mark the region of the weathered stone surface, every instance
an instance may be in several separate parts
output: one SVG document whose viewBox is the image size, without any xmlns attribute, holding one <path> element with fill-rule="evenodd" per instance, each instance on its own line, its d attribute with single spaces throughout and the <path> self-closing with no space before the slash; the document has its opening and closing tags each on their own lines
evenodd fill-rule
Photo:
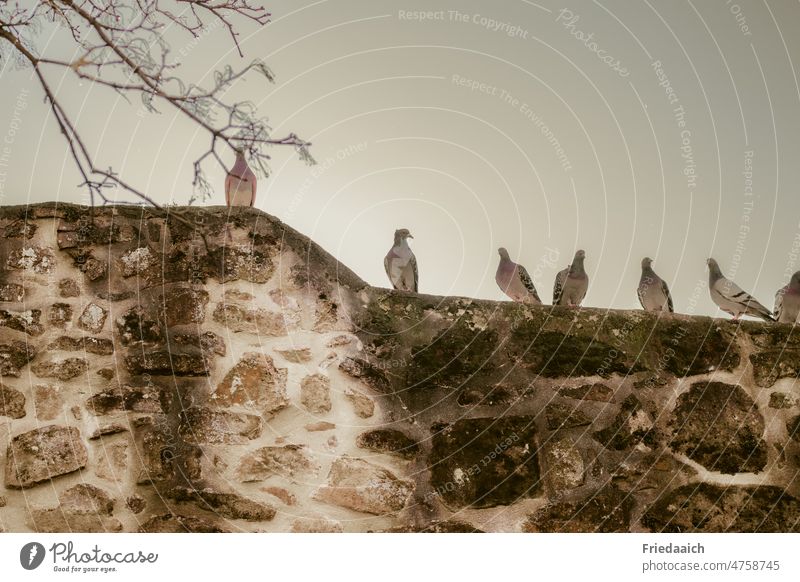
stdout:
<svg viewBox="0 0 800 582">
<path fill-rule="evenodd" d="M 213 320 L 224 326 L 231 332 L 241 332 L 273 337 L 284 336 L 288 333 L 286 320 L 281 313 L 277 313 L 261 308 L 245 308 L 231 303 L 219 303 L 213 313 Z"/>
<path fill-rule="evenodd" d="M 110 423 L 112 424 L 103 425 L 97 428 L 89 437 L 90 440 L 95 440 L 100 438 L 104 436 L 108 436 L 125 432 L 128 430 L 126 426 L 118 423 Z"/>
<path fill-rule="evenodd" d="M 274 264 L 268 255 L 252 247 L 236 247 L 228 244 L 224 247 L 216 250 L 209 259 L 212 267 L 212 274 L 221 284 L 236 280 L 242 280 L 254 283 L 264 283 L 268 281 L 274 272 Z"/>
<path fill-rule="evenodd" d="M 431 487 L 450 508 L 483 508 L 511 504 L 521 499 L 537 495 L 541 488 L 537 455 L 536 434 L 533 416 L 510 416 L 502 418 L 462 419 L 435 432 L 432 441 L 432 448 L 428 462 L 431 472 Z"/>
<path fill-rule="evenodd" d="M 2 508 L 6 506 L 7 504 L 7 500 L 4 496 L 0 496 L 0 508 Z"/>
<path fill-rule="evenodd" d="M 86 407 L 93 415 L 104 415 L 121 412 L 156 413 L 164 413 L 169 412 L 172 402 L 172 393 L 159 386 L 150 384 L 143 386 L 135 386 L 123 385 L 103 391 L 87 399 Z"/>
<path fill-rule="evenodd" d="M 19 219 L 11 222 L 4 227 L 4 238 L 18 238 L 31 239 L 37 231 L 38 227 L 36 223 L 25 219 Z"/>
<path fill-rule="evenodd" d="M 199 444 L 203 443 L 216 444 L 244 444 L 260 436 L 263 428 L 261 418 L 255 415 L 228 411 L 197 407 L 191 407 L 181 413 L 181 424 L 179 430 L 182 437 L 188 442 Z"/>
<path fill-rule="evenodd" d="M 37 419 L 41 421 L 50 421 L 62 416 L 63 412 L 64 400 L 59 386 L 40 384 L 33 387 L 34 403 Z"/>
<path fill-rule="evenodd" d="M 137 514 L 141 513 L 146 507 L 146 502 L 142 496 L 136 494 L 129 496 L 126 500 L 126 506 L 132 513 Z"/>
<path fill-rule="evenodd" d="M 790 437 L 791 438 L 797 441 L 800 441 L 800 415 L 797 415 L 787 422 L 787 431 Z"/>
<path fill-rule="evenodd" d="M 585 465 L 579 449 L 573 439 L 567 437 L 556 441 L 549 444 L 546 449 L 545 459 L 547 470 L 544 476 L 551 490 L 557 493 L 561 493 L 579 486 L 583 484 Z"/>
<path fill-rule="evenodd" d="M 750 339 L 756 348 L 750 355 L 750 359 L 756 384 L 760 387 L 770 387 L 778 380 L 784 378 L 797 378 L 800 373 L 800 327 L 777 325 L 775 326 L 754 326 L 750 333 Z"/>
<path fill-rule="evenodd" d="M 287 445 L 283 446 L 270 446 L 261 448 L 249 453 L 242 458 L 237 469 L 237 477 L 241 482 L 262 481 L 273 475 L 278 475 L 290 479 L 303 475 L 313 475 L 319 470 L 319 466 L 307 447 L 300 445 Z"/>
<path fill-rule="evenodd" d="M 309 432 L 322 432 L 335 429 L 336 425 L 332 423 L 325 421 L 320 421 L 316 422 L 307 424 L 304 428 Z"/>
<path fill-rule="evenodd" d="M 209 293 L 203 289 L 177 288 L 165 293 L 161 302 L 163 308 L 164 316 L 167 326 L 202 323 L 205 319 L 205 313 L 206 307 L 209 301 Z"/>
<path fill-rule="evenodd" d="M 447 520 L 445 521 L 433 521 L 424 526 L 405 526 L 389 529 L 384 533 L 486 533 L 468 523 L 456 520 Z"/>
<path fill-rule="evenodd" d="M 732 474 L 740 472 L 758 472 L 764 469 L 767 461 L 767 447 L 763 439 L 764 421 L 753 401 L 740 386 L 714 382 L 694 383 L 689 391 L 679 396 L 670 424 L 672 428 L 671 449 L 686 455 L 709 470 Z"/>
<path fill-rule="evenodd" d="M 122 265 L 122 271 L 123 277 L 131 277 L 146 272 L 149 268 L 158 264 L 159 260 L 157 254 L 146 247 L 139 247 L 123 254 L 120 258 Z"/>
<path fill-rule="evenodd" d="M 586 384 L 578 387 L 570 388 L 560 388 L 559 395 L 570 398 L 593 401 L 608 402 L 612 401 L 614 392 L 611 388 L 603 384 L 597 383 L 593 384 Z"/>
<path fill-rule="evenodd" d="M 41 312 L 38 308 L 20 312 L 11 312 L 4 310 L 0 310 L 0 327 L 6 327 L 14 330 L 21 331 L 29 335 L 34 336 L 40 335 L 44 332 L 44 328 L 40 322 Z"/>
<path fill-rule="evenodd" d="M 344 393 L 345 397 L 350 401 L 357 416 L 364 418 L 371 418 L 374 414 L 374 401 L 368 396 L 359 391 L 353 389 L 347 388 Z"/>
<path fill-rule="evenodd" d="M 88 455 L 77 428 L 50 425 L 15 436 L 9 444 L 6 457 L 5 472 L 6 486 L 12 488 L 24 488 L 81 469 L 87 465 Z"/>
<path fill-rule="evenodd" d="M 347 346 L 351 345 L 354 341 L 355 342 L 359 341 L 355 337 L 347 334 L 340 334 L 330 339 L 326 344 L 327 347 L 332 348 Z"/>
<path fill-rule="evenodd" d="M 800 533 L 800 500 L 788 494 L 781 487 L 767 486 L 746 487 L 736 486 L 722 487 L 705 483 L 697 483 L 683 486 L 664 494 L 649 508 L 641 522 L 653 532 L 683 532 L 713 533 L 724 532 L 752 533 L 763 532 L 785 532 Z"/>
<path fill-rule="evenodd" d="M 641 443 L 651 447 L 655 444 L 656 436 L 653 431 L 653 421 L 650 415 L 643 409 L 640 401 L 635 395 L 631 394 L 622 403 L 619 412 L 610 425 L 603 429 L 594 433 L 594 437 L 606 447 L 615 450 L 623 450 Z"/>
<path fill-rule="evenodd" d="M 101 306 L 95 303 L 90 303 L 84 310 L 78 320 L 78 326 L 92 333 L 98 333 L 102 330 L 109 312 Z"/>
<path fill-rule="evenodd" d="M 231 519 L 241 519 L 249 521 L 268 521 L 274 518 L 276 511 L 274 507 L 245 498 L 235 493 L 227 493 L 219 492 L 209 488 L 197 489 L 186 487 L 177 487 L 169 491 L 168 495 L 178 501 L 193 502 L 197 507 Z"/>
<path fill-rule="evenodd" d="M 128 444 L 124 442 L 116 442 L 109 444 L 104 444 L 97 447 L 97 451 L 95 467 L 95 472 L 99 478 L 110 481 L 118 482 L 123 481 L 127 473 L 128 463 Z"/>
<path fill-rule="evenodd" d="M 114 378 L 116 374 L 115 370 L 112 368 L 101 368 L 103 369 L 97 370 L 97 374 L 102 378 L 106 380 L 110 380 Z"/>
<path fill-rule="evenodd" d="M 65 328 L 67 324 L 71 322 L 73 315 L 73 309 L 71 305 L 66 303 L 54 303 L 50 308 L 48 314 L 48 322 L 55 327 Z"/>
<path fill-rule="evenodd" d="M 310 348 L 306 347 L 294 348 L 280 349 L 276 348 L 274 351 L 281 355 L 286 361 L 293 363 L 308 363 L 312 358 L 312 352 Z"/>
<path fill-rule="evenodd" d="M 305 518 L 299 518 L 294 521 L 290 527 L 290 533 L 339 533 L 343 532 L 343 528 L 340 522 L 324 517 L 309 517 Z"/>
<path fill-rule="evenodd" d="M 251 301 L 255 298 L 253 294 L 237 289 L 226 288 L 226 289 L 223 295 L 226 300 Z"/>
<path fill-rule="evenodd" d="M 371 387 L 380 392 L 387 392 L 389 383 L 384 373 L 384 370 L 363 358 L 359 357 L 345 357 L 339 365 L 339 369 L 343 372 L 366 383 Z M 331 352 L 333 357 L 337 357 L 335 352 Z"/>
<path fill-rule="evenodd" d="M 43 361 L 39 361 L 31 366 L 31 370 L 37 377 L 44 378 L 55 378 L 63 381 L 67 381 L 85 374 L 88 369 L 88 361 L 84 358 L 71 357 L 73 358 L 54 359 Z"/>
<path fill-rule="evenodd" d="M 776 391 L 770 394 L 769 407 L 776 409 L 783 409 L 790 408 L 795 405 L 796 401 L 792 396 L 785 393 Z"/>
<path fill-rule="evenodd" d="M 323 414 L 331 411 L 330 386 L 330 379 L 325 374 L 317 373 L 303 378 L 301 382 L 301 403 L 307 410 L 313 414 Z"/>
<path fill-rule="evenodd" d="M 71 298 L 80 296 L 80 289 L 78 285 L 75 280 L 71 279 L 61 279 L 59 282 L 59 295 L 63 298 Z"/>
<path fill-rule="evenodd" d="M 693 467 L 684 463 L 673 455 L 668 449 L 660 449 L 656 452 L 647 450 L 642 447 L 635 447 L 614 460 L 608 459 L 606 467 L 611 476 L 613 485 L 624 492 L 636 495 L 642 492 L 653 491 L 661 491 L 673 488 L 688 481 L 697 479 L 698 473 Z M 595 476 L 598 469 L 598 465 L 594 464 L 593 469 Z"/>
<path fill-rule="evenodd" d="M 76 351 L 83 351 L 97 355 L 111 355 L 114 351 L 114 346 L 112 341 L 104 338 L 88 337 L 83 337 L 75 338 L 67 336 L 60 336 L 48 346 L 47 350 Z"/>
<path fill-rule="evenodd" d="M 208 247 L 196 231 L 160 210 L 137 207 L 96 208 L 93 221 L 84 208 L 60 204 L 0 209 L 0 233 L 24 216 L 37 230 L 33 238 L 0 241 L 0 280 L 0 342 L 0 377 L 25 397 L 22 420 L 0 416 L 7 443 L 17 434 L 52 422 L 81 427 L 90 458 L 84 469 L 23 494 L 0 490 L 12 507 L 0 509 L 3 530 L 31 530 L 31 512 L 54 509 L 49 496 L 79 482 L 100 484 L 117 498 L 117 516 L 129 529 L 170 511 L 207 517 L 206 529 L 223 528 L 230 518 L 219 515 L 198 495 L 179 502 L 167 496 L 176 485 L 219 493 L 226 480 L 237 483 L 240 461 L 265 446 L 306 445 L 321 465 L 322 475 L 289 477 L 273 472 L 263 482 L 236 484 L 236 494 L 284 509 L 280 519 L 231 529 L 281 530 L 338 529 L 309 523 L 316 519 L 339 520 L 346 530 L 469 532 L 483 526 L 508 530 L 536 508 L 543 512 L 525 527 L 549 530 L 644 530 L 642 515 L 676 488 L 701 482 L 764 483 L 796 496 L 794 475 L 800 461 L 800 408 L 795 368 L 800 357 L 800 328 L 674 314 L 666 317 L 637 310 L 535 308 L 504 302 L 406 294 L 367 286 L 317 246 L 278 221 L 254 209 L 187 208 L 184 215 L 202 225 Z M 764 415 L 763 437 L 770 460 L 758 476 L 708 477 L 699 465 L 669 447 L 678 420 L 671 416 L 678 395 L 709 376 L 736 377 Z M 532 416 L 538 431 L 547 429 L 546 406 L 555 402 L 582 413 L 591 424 L 537 434 L 494 474 L 494 465 L 505 450 L 490 447 L 470 465 L 452 465 L 446 478 L 431 483 L 434 437 L 460 419 Z M 377 519 L 353 519 L 354 510 L 311 499 L 311 493 L 327 475 L 331 462 L 361 444 L 361 456 L 418 488 L 401 510 Z M 232 402 L 228 408 L 209 398 L 233 366 L 249 351 L 270 354 L 274 366 L 288 368 L 286 394 L 292 404 L 275 418 Z M 444 500 L 444 491 L 458 480 L 485 479 L 485 491 L 496 489 L 511 468 L 527 471 L 525 448 L 538 455 L 539 480 L 529 494 L 539 497 L 481 508 L 463 491 L 461 505 Z M 207 377 L 175 377 L 162 359 L 163 376 L 126 368 L 124 357 L 149 352 L 188 354 L 213 367 Z M 219 284 L 213 277 L 238 276 L 222 263 L 229 245 L 264 254 L 276 268 L 267 284 Z M 70 356 L 85 357 L 91 369 L 83 379 L 27 381 L 33 364 Z M 25 245 L 47 247 L 57 264 L 50 275 L 7 269 L 8 253 Z M 310 413 L 303 406 L 302 379 L 315 371 L 330 377 L 330 412 Z M 172 406 L 159 407 L 145 398 L 129 403 L 115 391 L 152 382 L 169 388 Z M 96 334 L 80 330 L 76 321 L 91 300 L 107 309 L 113 325 Z M 156 262 L 125 280 L 120 256 L 138 246 L 159 253 Z M 719 514 L 746 516 L 752 503 L 746 494 L 725 498 Z M 233 333 L 211 317 L 220 304 L 231 306 L 232 321 L 250 331 Z M 203 324 L 193 320 L 190 289 L 209 293 Z M 150 522 L 154 529 L 186 530 L 181 517 L 165 516 Z M 266 326 L 284 337 L 256 335 L 259 309 L 271 314 Z M 100 529 L 94 523 L 62 520 L 50 529 Z M 694 524 L 704 528 L 705 505 L 686 505 Z M 344 394 L 348 388 L 362 394 L 361 420 Z M 48 322 L 49 307 L 57 301 L 74 310 Z M 481 435 L 452 445 L 452 451 L 484 446 Z M 39 383 L 60 388 L 65 405 L 38 390 Z M 680 509 L 668 508 L 657 519 L 686 518 Z M 98 393 L 109 397 L 107 417 L 93 414 L 101 408 Z M 626 504 L 591 502 L 609 498 L 608 488 Z M 148 503 L 124 507 L 135 491 Z M 35 357 L 11 342 L 37 348 Z M 0 464 L 5 472 L 7 455 L 3 447 Z M 615 523 L 620 510 L 631 517 Z M 793 524 L 789 512 L 778 518 Z M 469 474 L 476 462 L 481 473 Z"/>
<path fill-rule="evenodd" d="M 522 531 L 527 532 L 574 533 L 609 533 L 629 531 L 629 526 L 633 501 L 630 496 L 611 486 L 607 486 L 582 501 L 556 503 L 545 507 L 531 515 L 522 525 Z"/>
<path fill-rule="evenodd" d="M 177 334 L 172 337 L 172 341 L 179 345 L 188 345 L 200 348 L 204 352 L 209 354 L 212 353 L 222 356 L 226 356 L 226 347 L 223 338 L 212 332 L 204 332 L 200 334 Z"/>
<path fill-rule="evenodd" d="M 114 502 L 111 496 L 105 491 L 93 485 L 84 483 L 73 486 L 59 495 L 59 500 L 61 508 L 68 511 L 87 513 L 102 515 L 111 515 L 113 512 Z"/>
<path fill-rule="evenodd" d="M 76 264 L 90 281 L 97 281 L 103 278 L 107 274 L 108 268 L 107 262 L 92 256 L 87 256 L 79 255 L 76 259 Z M 77 260 L 79 257 L 80 261 Z"/>
<path fill-rule="evenodd" d="M 286 391 L 287 370 L 276 368 L 271 357 L 257 352 L 245 353 L 241 360 L 229 371 L 212 396 L 212 400 L 216 405 L 223 406 L 241 405 L 251 408 L 255 408 L 267 414 L 272 414 L 286 407 L 289 403 Z"/>
<path fill-rule="evenodd" d="M 25 291 L 22 285 L 11 283 L 0 284 L 0 301 L 5 302 L 19 302 L 23 300 L 25 296 Z"/>
<path fill-rule="evenodd" d="M 154 318 L 150 317 L 144 309 L 138 306 L 134 306 L 123 315 L 115 320 L 115 325 L 123 345 L 128 345 L 133 343 L 140 342 L 147 344 L 157 343 L 162 340 L 162 334 L 158 323 Z"/>
<path fill-rule="evenodd" d="M 80 243 L 76 232 L 57 232 L 57 245 L 60 250 L 72 249 L 78 247 Z"/>
<path fill-rule="evenodd" d="M 31 511 L 31 524 L 34 530 L 41 533 L 72 532 L 92 533 L 111 532 L 118 532 L 122 530 L 122 524 L 116 519 L 111 517 L 114 503 L 108 493 L 101 489 L 89 484 L 79 484 L 67 490 L 59 496 L 59 506 L 47 509 L 35 509 Z"/>
<path fill-rule="evenodd" d="M 154 351 L 140 352 L 134 351 L 134 353 L 125 357 L 125 364 L 131 374 L 136 375 L 144 374 L 174 376 L 207 376 L 210 372 L 204 359 L 201 355 L 173 353 L 166 351 Z"/>
<path fill-rule="evenodd" d="M 157 483 L 173 476 L 173 462 L 176 456 L 176 448 L 174 436 L 163 426 L 152 424 L 143 424 L 135 428 L 137 451 L 136 456 L 140 463 L 136 479 L 137 484 L 144 484 Z"/>
<path fill-rule="evenodd" d="M 475 407 L 476 406 L 506 406 L 515 400 L 515 396 L 511 391 L 500 385 L 487 385 L 483 386 L 467 389 L 461 391 L 457 399 L 457 403 L 461 406 Z"/>
<path fill-rule="evenodd" d="M 206 520 L 200 518 L 183 516 L 172 514 L 166 514 L 150 518 L 139 529 L 140 533 L 225 533 L 226 530 Z"/>
<path fill-rule="evenodd" d="M 106 301 L 113 303 L 125 301 L 132 298 L 136 296 L 135 292 L 129 291 L 123 291 L 117 292 L 101 290 L 96 292 L 95 296 L 100 299 Z"/>
<path fill-rule="evenodd" d="M 297 502 L 296 496 L 286 489 L 281 487 L 271 486 L 261 488 L 261 491 L 269 494 L 278 499 L 286 505 L 289 506 L 294 506 Z"/>
<path fill-rule="evenodd" d="M 37 362 L 31 366 L 31 370 L 37 377 L 44 378 L 55 378 L 63 381 L 67 381 L 85 374 L 88 369 L 88 363 L 85 358 L 81 358 L 73 357 L 74 358 L 54 359 Z"/>
<path fill-rule="evenodd" d="M 49 248 L 45 248 L 34 246 L 25 246 L 24 248 L 12 250 L 9 254 L 6 264 L 8 269 L 14 269 L 23 270 L 37 274 L 51 274 L 55 268 L 56 262 L 53 252 Z"/>
<path fill-rule="evenodd" d="M 319 488 L 313 497 L 317 500 L 357 511 L 378 515 L 392 514 L 402 509 L 412 496 L 414 488 L 413 483 L 399 478 L 388 470 L 361 459 L 345 456 L 337 458 L 333 463 L 326 484 Z"/>
<path fill-rule="evenodd" d="M 0 383 L 0 415 L 14 419 L 22 418 L 26 415 L 25 406 L 26 400 L 23 393 L 13 388 L 4 385 Z"/>
<path fill-rule="evenodd" d="M 420 449 L 419 444 L 404 433 L 395 429 L 376 429 L 361 433 L 356 440 L 356 445 L 361 448 L 388 453 L 395 453 L 405 458 L 412 459 L 419 453 Z"/>
<path fill-rule="evenodd" d="M 36 356 L 36 349 L 30 342 L 12 341 L 0 343 L 0 376 L 10 376 L 19 377 L 21 369 Z"/>
<path fill-rule="evenodd" d="M 551 430 L 566 429 L 590 424 L 591 420 L 582 412 L 573 406 L 568 404 L 555 402 L 547 405 L 545 411 L 545 415 L 547 423 L 547 428 Z"/>
</svg>

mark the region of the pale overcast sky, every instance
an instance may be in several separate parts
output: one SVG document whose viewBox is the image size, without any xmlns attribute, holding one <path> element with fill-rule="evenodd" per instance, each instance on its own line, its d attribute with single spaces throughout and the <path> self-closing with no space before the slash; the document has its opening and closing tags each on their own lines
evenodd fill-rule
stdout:
<svg viewBox="0 0 800 582">
<path fill-rule="evenodd" d="M 755 1 L 503 1 L 282 0 L 266 3 L 274 21 L 261 29 L 242 23 L 244 61 L 234 51 L 222 27 L 213 29 L 198 42 L 177 33 L 167 35 L 187 80 L 208 79 L 214 68 L 264 58 L 278 77 L 274 86 L 254 77 L 234 88 L 235 97 L 251 99 L 272 121 L 276 135 L 294 132 L 311 141 L 318 166 L 304 166 L 289 149 L 273 148 L 273 177 L 260 183 L 257 206 L 313 238 L 372 285 L 387 286 L 382 261 L 396 228 L 410 228 L 420 268 L 420 292 L 503 299 L 493 279 L 501 245 L 534 275 L 541 296 L 549 302 L 554 275 L 580 247 L 586 250 L 590 284 L 585 306 L 639 308 L 635 292 L 643 256 L 653 257 L 655 270 L 669 282 L 678 312 L 718 314 L 707 293 L 705 258 L 715 256 L 726 273 L 771 308 L 775 292 L 800 265 L 800 93 L 795 65 L 800 63 L 800 3 Z M 55 77 L 54 81 L 102 166 L 111 166 L 161 201 L 187 202 L 191 194 L 192 161 L 207 148 L 207 137 L 170 112 L 150 116 L 106 90 Z M 87 201 L 61 137 L 28 71 L 14 71 L 0 62 L 0 194 L 3 205 L 56 200 Z M 209 204 L 224 204 L 223 174 L 214 174 L 217 192 Z M 63 40 L 45 35 L 49 50 L 58 50 Z"/>
</svg>

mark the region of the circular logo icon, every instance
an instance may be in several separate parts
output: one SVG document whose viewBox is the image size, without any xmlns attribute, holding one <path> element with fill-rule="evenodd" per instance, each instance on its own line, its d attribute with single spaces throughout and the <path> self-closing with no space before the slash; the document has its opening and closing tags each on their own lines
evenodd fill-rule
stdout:
<svg viewBox="0 0 800 582">
<path fill-rule="evenodd" d="M 37 542 L 30 542 L 23 546 L 20 552 L 20 562 L 23 568 L 27 570 L 34 570 L 42 564 L 46 554 L 44 546 Z"/>
</svg>

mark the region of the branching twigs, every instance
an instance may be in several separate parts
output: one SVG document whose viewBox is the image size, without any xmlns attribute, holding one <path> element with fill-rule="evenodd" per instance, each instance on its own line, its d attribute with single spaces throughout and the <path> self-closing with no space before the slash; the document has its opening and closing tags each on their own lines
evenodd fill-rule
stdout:
<svg viewBox="0 0 800 582">
<path fill-rule="evenodd" d="M 292 133 L 275 139 L 267 121 L 250 101 L 227 103 L 224 92 L 247 74 L 257 74 L 272 82 L 273 74 L 263 62 L 255 61 L 238 71 L 229 66 L 215 72 L 211 89 L 184 82 L 178 74 L 179 64 L 171 60 L 169 47 L 163 36 L 173 30 L 197 37 L 210 26 L 225 26 L 237 50 L 242 55 L 236 23 L 237 18 L 263 26 L 269 21 L 270 13 L 248 0 L 40 0 L 31 7 L 23 7 L 18 0 L 0 4 L 0 45 L 5 44 L 33 70 L 80 174 L 94 206 L 96 199 L 105 204 L 110 201 L 104 191 L 115 186 L 130 192 L 146 203 L 158 208 L 163 206 L 109 168 L 103 169 L 92 157 L 77 127 L 48 82 L 49 69 L 70 71 L 79 79 L 109 88 L 127 99 L 129 95 L 138 95 L 146 110 L 156 113 L 161 105 L 178 111 L 210 135 L 210 147 L 194 163 L 194 190 L 190 204 L 199 196 L 205 201 L 212 192 L 203 170 L 205 161 L 214 162 L 227 171 L 220 148 L 243 149 L 254 168 L 263 175 L 269 175 L 267 146 L 280 145 L 293 147 L 304 161 L 314 163 L 308 151 L 309 143 Z M 35 42 L 36 34 L 48 21 L 68 30 L 73 40 L 76 57 L 70 60 L 39 53 Z M 172 216 L 190 226 L 197 226 L 172 210 Z"/>
</svg>

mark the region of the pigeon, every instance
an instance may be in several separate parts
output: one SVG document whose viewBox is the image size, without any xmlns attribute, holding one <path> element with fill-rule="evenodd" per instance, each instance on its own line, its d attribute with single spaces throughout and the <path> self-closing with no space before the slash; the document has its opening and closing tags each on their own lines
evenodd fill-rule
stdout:
<svg viewBox="0 0 800 582">
<path fill-rule="evenodd" d="M 553 305 L 558 305 L 579 306 L 584 298 L 588 288 L 588 276 L 584 269 L 585 252 L 579 249 L 575 254 L 572 264 L 557 274 L 554 286 L 553 295 Z"/>
<path fill-rule="evenodd" d="M 658 276 L 652 269 L 652 259 L 645 257 L 641 263 L 642 272 L 637 292 L 641 305 L 647 311 L 663 311 L 674 312 L 673 304 L 667 283 Z"/>
<path fill-rule="evenodd" d="M 723 276 L 718 264 L 712 257 L 706 261 L 709 268 L 709 288 L 711 299 L 724 311 L 732 315 L 734 321 L 739 320 L 740 316 L 744 314 L 760 318 L 766 321 L 775 321 L 769 310 L 749 294 L 744 291 L 733 282 Z"/>
<path fill-rule="evenodd" d="M 418 292 L 418 272 L 416 258 L 408 244 L 408 238 L 414 238 L 407 229 L 397 229 L 394 235 L 394 245 L 389 251 L 384 260 L 384 264 L 386 272 L 395 290 L 409 291 Z"/>
<path fill-rule="evenodd" d="M 255 173 L 251 170 L 246 161 L 242 150 L 236 150 L 236 160 L 234 165 L 227 175 L 225 182 L 225 186 L 226 202 L 228 206 L 254 206 L 255 202 L 256 194 L 257 181 Z"/>
<path fill-rule="evenodd" d="M 499 248 L 500 262 L 497 269 L 495 279 L 498 285 L 503 292 L 514 301 L 531 304 L 538 305 L 542 304 L 531 278 L 524 266 L 517 264 L 510 260 L 508 251 L 504 248 Z"/>
<path fill-rule="evenodd" d="M 800 271 L 796 271 L 792 276 L 789 284 L 779 290 L 776 294 L 774 315 L 777 321 L 785 323 L 797 323 L 800 312 Z"/>
</svg>

